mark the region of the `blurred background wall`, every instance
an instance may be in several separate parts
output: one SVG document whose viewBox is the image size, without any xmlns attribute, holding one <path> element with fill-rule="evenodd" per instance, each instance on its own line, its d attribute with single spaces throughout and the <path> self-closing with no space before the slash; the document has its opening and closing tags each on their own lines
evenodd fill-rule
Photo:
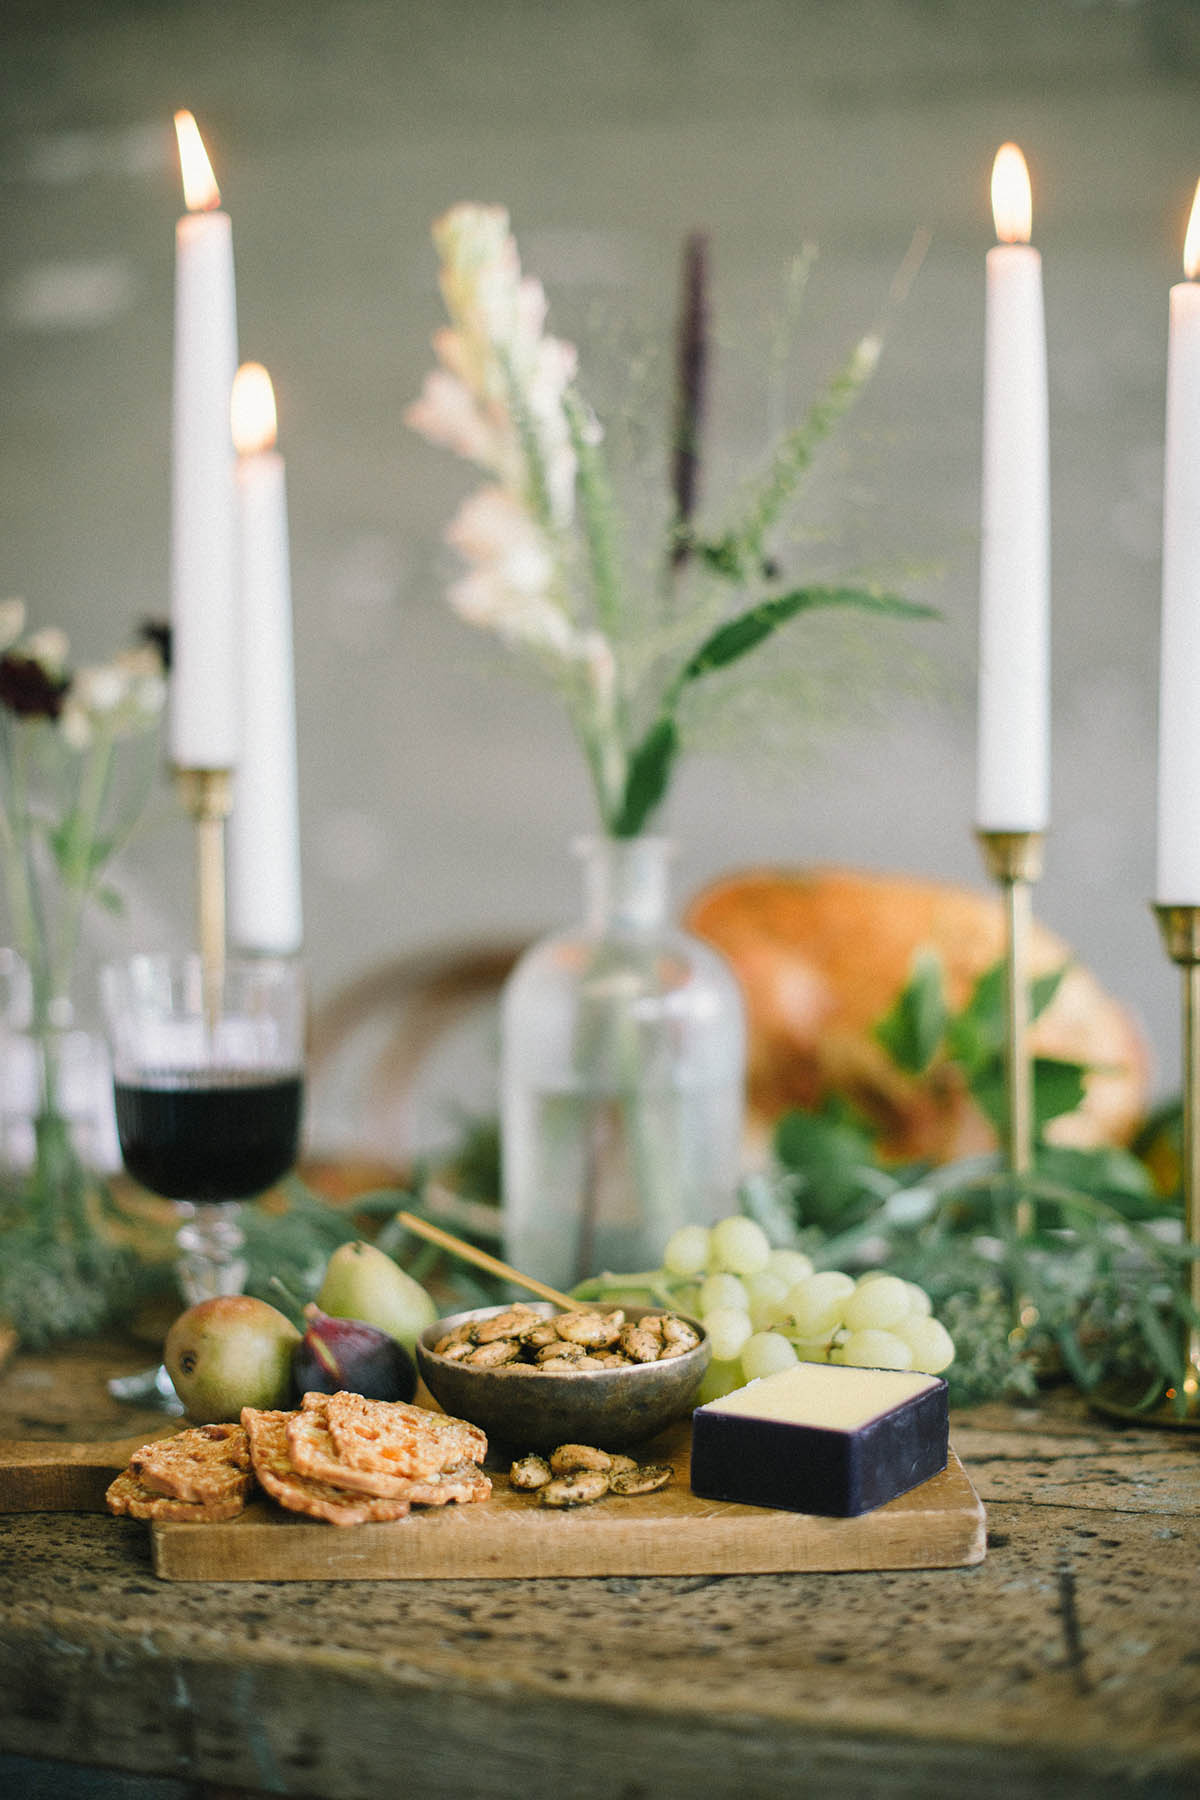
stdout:
<svg viewBox="0 0 1200 1800">
<path fill-rule="evenodd" d="M 1177 981 L 1152 924 L 1156 696 L 1166 305 L 1199 166 L 1200 16 L 1189 0 L 446 0 L 97 0 L 79 4 L 6 2 L 0 22 L 0 592 L 24 594 L 35 622 L 65 624 L 79 659 L 105 657 L 166 604 L 173 225 L 181 204 L 170 114 L 184 104 L 198 115 L 235 228 L 241 350 L 273 371 L 290 482 L 308 951 L 317 999 L 394 953 L 453 938 L 533 933 L 573 914 L 577 875 L 565 845 L 592 818 L 583 769 L 557 707 L 450 614 L 442 593 L 455 564 L 439 535 L 474 475 L 406 430 L 401 410 L 419 389 L 440 315 L 428 223 L 456 199 L 500 200 L 510 208 L 526 266 L 548 285 L 552 330 L 580 342 L 585 387 L 601 414 L 632 405 L 651 444 L 665 437 L 681 240 L 696 227 L 711 233 L 715 365 L 704 490 L 714 506 L 876 316 L 915 229 L 928 228 L 932 245 L 867 396 L 808 487 L 787 561 L 793 573 L 853 570 L 935 603 L 943 621 L 884 638 L 853 622 L 798 628 L 779 667 L 796 680 L 789 725 L 777 690 L 762 697 L 763 758 L 698 745 L 670 802 L 681 896 L 722 870 L 752 862 L 846 862 L 984 885 L 972 832 L 983 288 L 991 156 L 1016 137 L 1032 167 L 1036 243 L 1044 255 L 1050 363 L 1054 545 L 1054 827 L 1038 909 L 1148 1025 L 1164 1088 L 1178 1077 Z M 102 944 L 179 942 L 190 933 L 190 845 L 165 783 L 154 824 L 122 871 L 130 909 Z M 789 261 L 807 241 L 820 250 L 785 374 L 771 377 Z"/>
</svg>

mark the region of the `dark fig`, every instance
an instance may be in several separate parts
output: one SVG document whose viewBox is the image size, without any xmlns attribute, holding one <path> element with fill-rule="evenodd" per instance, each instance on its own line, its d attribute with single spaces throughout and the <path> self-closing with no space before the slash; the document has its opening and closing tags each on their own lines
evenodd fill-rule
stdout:
<svg viewBox="0 0 1200 1800">
<path fill-rule="evenodd" d="M 418 1385 L 415 1363 L 403 1345 L 383 1331 L 359 1320 L 336 1318 L 322 1312 L 314 1303 L 304 1308 L 306 1330 L 294 1353 L 292 1371 L 296 1393 L 350 1391 L 371 1399 L 387 1401 L 411 1401 Z"/>
</svg>

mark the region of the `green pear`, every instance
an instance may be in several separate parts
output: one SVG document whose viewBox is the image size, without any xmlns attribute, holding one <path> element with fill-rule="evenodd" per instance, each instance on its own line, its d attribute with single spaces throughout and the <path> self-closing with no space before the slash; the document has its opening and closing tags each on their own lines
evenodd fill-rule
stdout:
<svg viewBox="0 0 1200 1800">
<path fill-rule="evenodd" d="M 331 1257 L 316 1299 L 318 1307 L 329 1316 L 362 1321 L 388 1333 L 411 1351 L 418 1335 L 438 1317 L 437 1305 L 419 1283 L 402 1271 L 390 1257 L 371 1244 L 358 1241 L 341 1245 Z"/>
<path fill-rule="evenodd" d="M 192 1306 L 175 1320 L 166 1337 L 163 1360 L 188 1418 L 198 1423 L 237 1421 L 244 1406 L 272 1409 L 287 1405 L 291 1392 L 292 1356 L 302 1334 L 281 1312 L 263 1301 L 246 1295 L 213 1297 Z"/>
</svg>

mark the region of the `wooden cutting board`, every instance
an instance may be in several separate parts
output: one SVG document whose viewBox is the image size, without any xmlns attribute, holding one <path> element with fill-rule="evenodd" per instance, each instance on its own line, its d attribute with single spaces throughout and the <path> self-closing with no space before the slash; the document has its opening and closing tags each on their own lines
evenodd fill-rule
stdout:
<svg viewBox="0 0 1200 1800">
<path fill-rule="evenodd" d="M 88 1443 L 0 1440 L 0 1513 L 47 1511 L 105 1511 L 105 1491 L 115 1475 L 127 1464 L 132 1453 L 150 1438 L 169 1435 L 179 1428 L 175 1420 L 166 1420 L 134 1436 Z"/>
<path fill-rule="evenodd" d="M 155 1572 L 166 1580 L 239 1581 L 438 1579 L 753 1573 L 951 1567 L 979 1563 L 986 1553 L 985 1511 L 953 1451 L 946 1472 L 883 1507 L 854 1519 L 837 1519 L 703 1500 L 691 1494 L 688 1482 L 691 1428 L 685 1424 L 641 1451 L 641 1460 L 671 1460 L 677 1473 L 670 1487 L 640 1498 L 612 1498 L 568 1512 L 552 1512 L 530 1495 L 511 1489 L 502 1470 L 493 1470 L 494 1494 L 486 1503 L 415 1510 L 394 1523 L 338 1528 L 284 1513 L 264 1499 L 235 1520 L 211 1525 L 156 1523 L 150 1526 Z"/>
</svg>

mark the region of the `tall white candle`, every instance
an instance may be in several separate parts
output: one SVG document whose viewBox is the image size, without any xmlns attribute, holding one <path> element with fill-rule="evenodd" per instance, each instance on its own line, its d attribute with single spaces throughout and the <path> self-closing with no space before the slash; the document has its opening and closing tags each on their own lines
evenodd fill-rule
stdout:
<svg viewBox="0 0 1200 1800">
<path fill-rule="evenodd" d="M 1184 280 L 1170 291 L 1164 490 L 1160 679 L 1157 898 L 1161 904 L 1200 905 L 1200 278 L 1200 183 L 1185 238 Z"/>
<path fill-rule="evenodd" d="M 229 395 L 237 364 L 235 288 L 230 217 L 220 209 L 220 195 L 192 114 L 180 111 L 175 117 L 187 209 L 176 228 L 175 311 L 172 459 L 171 599 L 172 659 L 169 738 L 171 760 L 180 768 L 223 769 L 233 765 L 237 750 L 234 455 L 229 426 Z"/>
<path fill-rule="evenodd" d="M 1049 818 L 1049 494 L 1047 374 L 1040 255 L 1030 246 L 1031 202 L 1027 169 L 1018 147 L 1008 143 L 996 154 L 991 193 L 999 242 L 987 256 L 978 748 L 977 826 L 982 830 L 1042 831 Z"/>
<path fill-rule="evenodd" d="M 289 553 L 284 461 L 276 448 L 276 405 L 268 372 L 259 364 L 248 363 L 239 368 L 232 392 L 232 435 L 238 451 L 237 471 L 240 625 L 241 740 L 229 827 L 229 911 L 231 939 L 241 950 L 285 955 L 299 951 L 302 937 L 296 736 Z"/>
</svg>

